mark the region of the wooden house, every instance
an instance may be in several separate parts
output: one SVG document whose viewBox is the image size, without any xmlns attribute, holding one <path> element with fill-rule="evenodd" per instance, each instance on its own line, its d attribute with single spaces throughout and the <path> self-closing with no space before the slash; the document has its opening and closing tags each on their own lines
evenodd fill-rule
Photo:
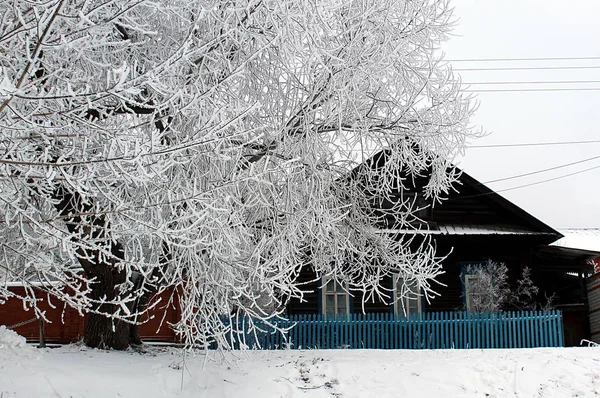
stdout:
<svg viewBox="0 0 600 398">
<path fill-rule="evenodd" d="M 427 313 L 445 314 L 442 318 L 434 316 L 437 329 L 444 322 L 464 323 L 464 318 L 448 312 L 469 310 L 469 296 L 472 292 L 469 286 L 473 279 L 466 268 L 470 264 L 480 264 L 491 260 L 508 265 L 509 283 L 515 283 L 526 266 L 531 269 L 533 282 L 539 288 L 538 303 L 544 305 L 546 296 L 554 295 L 554 306 L 562 311 L 564 323 L 564 342 L 568 345 L 578 345 L 581 339 L 590 339 L 590 326 L 585 278 L 593 269 L 590 259 L 600 256 L 600 252 L 550 245 L 562 236 L 559 232 L 534 217 L 463 172 L 460 176 L 457 190 L 450 193 L 442 203 L 423 207 L 418 213 L 423 225 L 419 225 L 418 236 L 430 236 L 435 241 L 437 256 L 447 256 L 442 263 L 444 273 L 436 279 L 441 283 L 434 288 L 439 295 L 427 303 L 416 284 L 391 277 L 383 281 L 393 293 L 395 286 L 402 286 L 409 291 L 405 298 L 390 306 L 380 301 L 367 301 L 363 307 L 361 294 L 351 295 L 335 281 L 319 279 L 309 264 L 302 269 L 296 282 L 301 283 L 306 292 L 302 301 L 290 298 L 286 307 L 287 314 L 301 323 L 304 315 L 310 315 L 308 322 L 313 329 L 307 336 L 333 330 L 326 325 L 316 331 L 315 314 L 357 314 L 362 313 L 373 314 L 396 314 L 400 316 Z M 53 322 L 46 327 L 47 340 L 54 342 L 72 342 L 81 338 L 85 319 L 75 311 L 60 303 L 51 307 L 44 300 L 48 316 Z M 35 314 L 23 311 L 21 301 L 10 299 L 0 307 L 0 323 L 10 326 L 30 340 L 36 340 L 40 333 Z M 141 327 L 142 339 L 149 341 L 177 342 L 177 335 L 166 325 L 159 329 L 161 315 Z M 400 238 L 410 231 L 394 229 L 394 214 L 388 215 L 376 226 L 380 232 Z M 427 204 L 421 192 L 427 178 L 415 178 L 408 192 L 420 206 Z M 386 152 L 380 152 L 363 165 L 377 168 L 387 161 Z M 179 309 L 176 305 L 168 310 L 165 320 L 174 323 L 179 319 Z M 330 345 L 314 344 L 305 346 L 334 347 L 340 345 L 329 342 Z M 401 325 L 393 329 L 399 332 L 412 330 Z M 451 339 L 446 332 L 440 341 Z M 373 335 L 379 338 L 383 332 L 379 331 Z M 359 347 L 380 348 L 363 344 Z M 468 344 L 464 347 L 485 347 Z M 514 347 L 507 343 L 502 343 L 504 347 Z M 451 346 L 443 344 L 437 348 Z"/>
<path fill-rule="evenodd" d="M 587 279 L 587 292 L 589 311 L 590 341 L 600 344 L 600 273 L 596 273 Z"/>
<path fill-rule="evenodd" d="M 600 228 L 577 228 L 561 230 L 564 237 L 545 248 L 540 253 L 552 258 L 551 263 L 564 266 L 566 262 L 577 263 L 588 262 L 590 266 L 594 267 L 593 274 L 588 276 L 586 280 L 587 290 L 583 292 L 580 287 L 582 283 L 581 277 L 589 274 L 589 270 L 578 270 L 576 274 L 572 272 L 554 273 L 552 281 L 563 297 L 570 296 L 571 304 L 561 306 L 565 321 L 577 324 L 571 319 L 579 319 L 580 327 L 586 329 L 589 323 L 590 340 L 600 344 Z M 565 283 L 560 280 L 569 279 L 578 283 Z M 581 334 L 573 331 L 573 340 Z M 587 320 L 584 313 L 587 307 Z"/>
<path fill-rule="evenodd" d="M 463 171 L 455 191 L 450 193 L 442 203 L 431 204 L 418 215 L 426 224 L 421 226 L 418 234 L 431 236 L 435 242 L 437 256 L 446 256 L 443 262 L 443 274 L 435 279 L 441 283 L 434 288 L 439 295 L 428 302 L 416 290 L 406 298 L 392 306 L 376 301 L 366 302 L 363 307 L 361 294 L 350 294 L 335 282 L 320 280 L 308 264 L 302 271 L 298 280 L 305 284 L 307 292 L 302 301 L 295 299 L 288 302 L 287 309 L 288 314 L 339 314 L 364 313 L 395 312 L 399 314 L 448 311 L 469 310 L 471 279 L 466 270 L 468 265 L 484 263 L 490 260 L 507 265 L 509 283 L 514 285 L 521 276 L 525 267 L 530 268 L 532 281 L 540 289 L 537 299 L 540 307 L 544 305 L 547 297 L 553 296 L 553 304 L 557 308 L 575 315 L 572 319 L 565 315 L 565 336 L 567 345 L 579 344 L 579 338 L 587 338 L 589 331 L 584 314 L 587 314 L 584 277 L 593 270 L 588 261 L 590 253 L 562 250 L 548 245 L 562 237 L 560 233 L 490 189 Z M 392 229 L 393 221 L 376 226 L 384 233 L 394 234 L 400 238 L 403 234 L 416 231 Z M 426 182 L 426 178 L 416 178 L 410 191 L 423 203 L 422 188 Z M 386 152 L 380 152 L 367 162 L 370 167 L 380 167 L 387 159 Z M 394 288 L 396 277 L 382 283 Z"/>
</svg>

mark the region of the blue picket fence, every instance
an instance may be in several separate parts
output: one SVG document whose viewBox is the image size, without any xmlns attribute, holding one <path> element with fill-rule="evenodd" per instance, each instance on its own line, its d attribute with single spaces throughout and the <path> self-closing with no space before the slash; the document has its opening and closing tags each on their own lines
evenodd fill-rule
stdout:
<svg viewBox="0 0 600 398">
<path fill-rule="evenodd" d="M 250 330 L 246 321 L 238 321 L 229 336 L 233 348 L 238 348 L 242 345 L 249 348 L 276 349 L 284 348 L 303 349 L 457 349 L 559 347 L 564 346 L 562 313 L 558 311 L 526 311 L 520 312 L 485 313 L 453 312 L 438 312 L 417 314 L 406 317 L 390 313 L 370 314 L 355 314 L 339 316 L 309 315 L 289 315 L 287 320 L 273 320 L 272 323 L 283 329 L 290 329 L 283 335 L 264 322 L 254 321 L 259 330 Z"/>
</svg>

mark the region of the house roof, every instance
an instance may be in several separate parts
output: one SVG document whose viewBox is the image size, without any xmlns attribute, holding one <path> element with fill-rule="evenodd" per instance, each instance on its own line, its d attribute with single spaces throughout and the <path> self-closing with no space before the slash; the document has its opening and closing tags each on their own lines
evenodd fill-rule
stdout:
<svg viewBox="0 0 600 398">
<path fill-rule="evenodd" d="M 598 257 L 600 253 L 598 252 L 572 248 L 550 245 L 542 245 L 535 250 L 535 255 L 539 260 L 539 268 L 549 270 L 556 270 L 566 272 L 574 272 L 593 273 L 594 265 L 589 261 Z"/>
<path fill-rule="evenodd" d="M 511 226 L 497 225 L 472 225 L 442 224 L 425 229 L 378 229 L 383 233 L 397 233 L 408 234 L 431 235 L 541 235 L 550 235 L 554 236 L 554 234 L 550 232 L 542 232 L 516 228 Z"/>
<path fill-rule="evenodd" d="M 568 229 L 560 231 L 564 237 L 547 246 L 541 246 L 536 251 L 536 256 L 543 260 L 542 267 L 549 269 L 558 269 L 564 271 L 572 271 L 581 272 L 589 274 L 593 273 L 594 265 L 591 261 L 600 257 L 600 229 Z"/>
<path fill-rule="evenodd" d="M 553 238 L 548 243 L 555 241 L 563 236 L 561 233 L 524 210 L 515 204 L 489 188 L 462 170 L 458 168 L 462 173 L 458 180 L 464 185 L 470 186 L 474 190 L 479 192 L 479 196 L 484 197 L 493 202 L 514 215 L 522 221 L 529 227 L 525 229 L 533 233 L 547 235 Z"/>
<path fill-rule="evenodd" d="M 600 257 L 600 228 L 591 228 L 587 229 L 567 229 L 561 230 L 562 237 L 551 245 L 564 248 L 577 249 L 594 253 L 598 253 L 597 256 Z"/>
<path fill-rule="evenodd" d="M 460 174 L 458 178 L 458 183 L 455 187 L 456 192 L 450 192 L 447 197 L 433 208 L 432 222 L 429 227 L 417 231 L 409 230 L 386 230 L 389 232 L 411 234 L 446 235 L 523 235 L 538 236 L 541 243 L 549 244 L 564 236 L 559 232 L 503 197 L 456 166 L 455 168 Z M 388 160 L 388 150 L 381 150 L 364 163 L 377 167 Z"/>
</svg>

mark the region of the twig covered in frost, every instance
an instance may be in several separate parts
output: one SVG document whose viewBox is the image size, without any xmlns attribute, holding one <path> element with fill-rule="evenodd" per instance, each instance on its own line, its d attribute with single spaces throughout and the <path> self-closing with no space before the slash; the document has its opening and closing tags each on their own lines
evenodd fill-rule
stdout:
<svg viewBox="0 0 600 398">
<path fill-rule="evenodd" d="M 429 281 L 441 272 L 429 241 L 415 249 L 408 238 L 399 240 L 372 230 L 383 215 L 372 212 L 373 204 L 392 201 L 391 191 L 403 191 L 411 178 L 429 172 L 426 194 L 435 201 L 448 191 L 457 176 L 449 163 L 471 133 L 467 122 L 473 108 L 447 63 L 435 54 L 453 25 L 448 0 L 369 0 L 365 1 L 251 0 L 212 2 L 189 0 L 95 2 L 79 0 L 38 3 L 17 0 L 0 4 L 0 215 L 2 280 L 47 281 L 43 289 L 81 311 L 110 317 L 113 329 L 141 322 L 151 296 L 170 286 L 180 292 L 181 319 L 174 327 L 187 344 L 230 347 L 236 323 L 222 321 L 222 316 L 249 317 L 268 322 L 282 315 L 286 300 L 305 294 L 296 279 L 302 267 L 312 266 L 318 277 L 333 275 L 349 282 L 349 289 L 367 292 L 366 297 L 387 295 L 380 282 L 395 272 L 415 278 L 427 294 L 433 294 Z M 390 207 L 397 228 L 414 229 L 416 203 L 403 199 Z M 386 164 L 363 163 L 375 150 L 386 149 Z M 103 338 L 86 343 L 122 347 Z M 0 297 L 12 294 L 0 287 Z M 250 319 L 249 333 L 257 327 Z"/>
</svg>

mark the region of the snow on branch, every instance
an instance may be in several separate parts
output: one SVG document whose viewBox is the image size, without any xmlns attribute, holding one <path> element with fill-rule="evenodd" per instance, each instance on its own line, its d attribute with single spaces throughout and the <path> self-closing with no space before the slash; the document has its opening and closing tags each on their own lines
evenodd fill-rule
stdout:
<svg viewBox="0 0 600 398">
<path fill-rule="evenodd" d="M 473 109 L 471 98 L 461 93 L 449 65 L 435 55 L 453 25 L 448 0 L 369 0 L 365 1 L 251 0 L 212 2 L 189 0 L 141 1 L 52 1 L 41 4 L 18 0 L 0 3 L 0 230 L 0 280 L 42 282 L 46 291 L 81 311 L 102 314 L 131 323 L 139 323 L 151 295 L 171 286 L 181 293 L 182 318 L 175 327 L 188 344 L 226 346 L 231 325 L 221 321 L 223 315 L 267 320 L 284 315 L 286 302 L 307 294 L 296 280 L 302 268 L 311 266 L 318 277 L 333 275 L 349 281 L 349 289 L 386 299 L 380 281 L 396 273 L 416 279 L 428 296 L 434 294 L 429 282 L 442 271 L 432 243 L 411 244 L 412 240 L 374 232 L 383 215 L 372 210 L 375 203 L 390 202 L 396 228 L 415 228 L 418 204 L 413 200 L 392 201 L 417 176 L 427 177 L 426 195 L 437 200 L 447 192 L 457 177 L 449 163 L 471 133 L 467 120 Z M 378 165 L 365 161 L 378 150 L 385 150 L 387 160 Z M 0 298 L 10 293 L 0 284 Z M 99 288 L 110 282 L 114 289 Z"/>
</svg>

